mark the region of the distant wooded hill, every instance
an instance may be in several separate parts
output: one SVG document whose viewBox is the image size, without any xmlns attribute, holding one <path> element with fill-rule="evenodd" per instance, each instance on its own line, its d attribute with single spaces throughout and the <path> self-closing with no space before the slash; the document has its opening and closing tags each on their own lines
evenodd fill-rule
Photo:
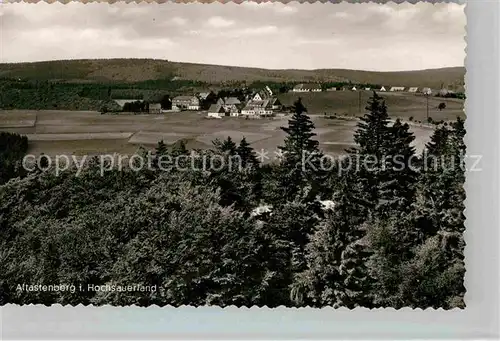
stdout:
<svg viewBox="0 0 500 341">
<path fill-rule="evenodd" d="M 364 84 L 382 84 L 386 86 L 407 86 L 439 88 L 443 86 L 459 90 L 463 87 L 465 71 L 465 67 L 455 67 L 412 71 L 390 72 L 381 72 L 335 69 L 301 70 L 272 70 L 255 68 L 200 64 L 171 62 L 166 60 L 144 59 L 102 59 L 98 60 L 74 60 L 0 64 L 0 78 L 14 78 L 44 80 L 54 80 L 86 83 L 100 81 L 135 82 L 164 79 L 181 79 L 199 81 L 214 84 L 240 82 L 268 81 L 273 82 L 350 82 Z"/>
</svg>

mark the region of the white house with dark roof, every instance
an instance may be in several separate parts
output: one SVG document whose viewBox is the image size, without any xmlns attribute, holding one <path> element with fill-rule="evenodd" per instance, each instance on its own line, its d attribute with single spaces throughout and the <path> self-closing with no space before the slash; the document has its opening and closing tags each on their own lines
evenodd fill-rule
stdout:
<svg viewBox="0 0 500 341">
<path fill-rule="evenodd" d="M 148 112 L 151 114 L 158 114 L 162 113 L 161 103 L 150 103 L 149 106 Z"/>
<path fill-rule="evenodd" d="M 210 92 L 202 92 L 198 94 L 199 99 L 202 100 L 206 100 L 207 98 L 210 94 Z"/>
<path fill-rule="evenodd" d="M 208 117 L 219 118 L 226 116 L 226 112 L 223 106 L 219 104 L 212 104 L 209 109 L 207 115 Z"/>
<path fill-rule="evenodd" d="M 405 87 L 398 86 L 395 86 L 391 87 L 389 91 L 392 92 L 403 92 L 405 89 Z"/>
<path fill-rule="evenodd" d="M 292 92 L 321 92 L 322 90 L 320 85 L 316 84 L 306 84 L 300 83 L 302 84 L 297 84 L 292 90 Z"/>
<path fill-rule="evenodd" d="M 431 88 L 427 87 L 425 87 L 422 89 L 422 93 L 425 95 L 432 95 L 432 93 L 433 93 Z"/>
<path fill-rule="evenodd" d="M 254 117 L 261 116 L 272 116 L 273 114 L 273 103 L 277 104 L 276 103 L 276 101 L 268 100 L 264 100 L 258 101 L 252 100 L 254 101 L 249 101 L 246 105 L 241 111 L 241 115 L 244 116 L 256 116 Z"/>
<path fill-rule="evenodd" d="M 200 102 L 197 96 L 177 96 L 172 99 L 172 106 L 175 106 L 180 109 L 195 110 L 199 110 L 200 108 Z"/>
</svg>

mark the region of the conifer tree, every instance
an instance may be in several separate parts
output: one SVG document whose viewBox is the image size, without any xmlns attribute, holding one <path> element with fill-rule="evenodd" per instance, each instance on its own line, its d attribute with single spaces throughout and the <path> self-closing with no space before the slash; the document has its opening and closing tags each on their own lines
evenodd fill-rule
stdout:
<svg viewBox="0 0 500 341">
<path fill-rule="evenodd" d="M 234 155 L 236 154 L 237 146 L 230 136 L 228 136 L 226 140 L 221 141 L 217 139 L 212 142 L 217 151 L 228 155 Z"/>
<path fill-rule="evenodd" d="M 366 277 L 358 279 L 357 288 L 354 288 L 353 280 L 355 275 L 359 275 L 353 265 L 358 251 L 364 251 L 357 248 L 355 254 L 349 251 L 354 247 L 353 243 L 362 238 L 363 234 L 360 226 L 365 219 L 367 212 L 359 192 L 360 188 L 356 183 L 344 177 L 340 183 L 339 189 L 333 197 L 334 207 L 320 224 L 318 229 L 311 238 L 311 242 L 306 247 L 307 270 L 297 275 L 292 288 L 292 297 L 297 305 L 328 306 L 338 307 L 343 306 L 353 307 L 358 304 L 367 303 L 354 296 L 356 290 L 366 290 L 363 286 L 367 284 Z"/>
<path fill-rule="evenodd" d="M 259 163 L 253 149 L 247 141 L 245 137 L 243 137 L 238 146 L 236 149 L 236 153 L 240 156 L 242 162 L 242 166 L 244 167 L 251 166 L 257 166 Z"/>
<path fill-rule="evenodd" d="M 302 159 L 303 153 L 318 153 L 319 151 L 318 147 L 319 145 L 318 141 L 312 139 L 316 135 L 313 131 L 315 128 L 310 118 L 307 114 L 307 110 L 303 104 L 300 97 L 293 105 L 294 114 L 288 122 L 288 127 L 280 127 L 287 135 L 284 142 L 284 146 L 280 148 L 285 155 L 285 160 L 291 163 L 296 162 Z"/>
<path fill-rule="evenodd" d="M 399 119 L 389 128 L 388 142 L 386 158 L 383 165 L 384 168 L 381 173 L 380 182 L 379 201 L 377 205 L 377 211 L 381 214 L 389 215 L 407 212 L 414 199 L 416 185 L 418 176 L 417 169 L 419 163 L 415 161 L 415 148 L 411 145 L 415 138 L 412 132 L 409 131 L 409 125 L 401 123 Z"/>
<path fill-rule="evenodd" d="M 186 145 L 185 141 L 181 139 L 181 140 L 175 142 L 175 143 L 172 148 L 172 155 L 175 157 L 183 155 L 187 155 L 189 152 L 186 146 Z"/>
<path fill-rule="evenodd" d="M 369 112 L 362 117 L 354 136 L 354 140 L 357 146 L 348 150 L 354 168 L 358 174 L 368 201 L 372 203 L 369 205 L 373 208 L 377 205 L 380 198 L 379 189 L 380 184 L 385 175 L 385 158 L 389 149 L 389 145 L 391 140 L 390 136 L 391 132 L 388 125 L 389 121 L 387 110 L 385 102 L 378 94 L 374 92 L 368 103 L 366 108 Z"/>
<path fill-rule="evenodd" d="M 168 151 L 167 147 L 163 140 L 162 140 L 160 141 L 159 141 L 155 150 L 155 153 L 157 156 L 166 155 Z"/>
<path fill-rule="evenodd" d="M 321 185 L 326 176 L 319 166 L 319 160 L 322 155 L 318 147 L 319 145 L 318 141 L 312 138 L 317 135 L 314 132 L 315 127 L 309 116 L 306 114 L 307 110 L 302 103 L 300 97 L 294 104 L 294 113 L 288 122 L 288 127 L 280 127 L 287 134 L 284 141 L 284 146 L 278 147 L 283 155 L 276 176 L 278 181 L 273 190 L 276 195 L 276 200 L 281 201 L 286 200 L 286 198 L 293 198 L 301 192 L 305 193 L 304 190 L 308 185 L 311 188 L 307 192 L 312 200 L 321 192 Z"/>
</svg>

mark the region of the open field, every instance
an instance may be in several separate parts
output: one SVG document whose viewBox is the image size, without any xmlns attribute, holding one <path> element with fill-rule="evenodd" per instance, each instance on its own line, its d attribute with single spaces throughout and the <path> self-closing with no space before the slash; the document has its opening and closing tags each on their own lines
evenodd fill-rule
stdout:
<svg viewBox="0 0 500 341">
<path fill-rule="evenodd" d="M 165 60 L 141 59 L 108 59 L 106 60 L 73 60 L 7 64 L 0 64 L 0 77 L 45 80 L 62 80 L 75 83 L 84 83 L 100 81 L 112 81 L 133 82 L 174 78 L 205 82 L 211 84 L 229 81 L 245 81 L 300 82 L 315 81 L 319 82 L 332 81 L 351 81 L 355 83 L 364 83 L 379 84 L 389 86 L 412 86 L 437 88 L 442 84 L 463 84 L 465 72 L 465 67 L 456 67 L 426 70 L 394 72 L 378 72 L 340 69 L 296 70 L 273 70 L 245 67 L 241 67 L 173 62 Z"/>
<path fill-rule="evenodd" d="M 361 97 L 361 109 L 364 114 L 367 101 L 374 92 L 368 91 L 362 91 L 358 92 L 348 91 L 339 91 L 335 92 L 299 93 L 288 93 L 277 96 L 284 105 L 292 105 L 300 96 L 308 109 L 309 114 L 324 114 L 331 115 L 335 113 L 338 115 L 353 115 L 358 116 L 362 115 L 359 110 L 360 99 Z M 426 121 L 427 103 L 426 97 L 420 94 L 398 93 L 384 92 L 378 94 L 385 98 L 389 115 L 395 118 L 408 119 L 412 116 L 415 120 Z M 429 116 L 437 121 L 444 120 L 454 120 L 458 115 L 464 119 L 465 115 L 463 111 L 464 101 L 459 99 L 433 97 L 429 97 Z M 446 103 L 446 110 L 440 111 L 436 108 L 442 102 Z"/>
<path fill-rule="evenodd" d="M 188 148 L 210 148 L 215 138 L 224 139 L 230 136 L 238 143 L 244 136 L 257 151 L 263 149 L 272 154 L 283 141 L 285 134 L 279 127 L 287 125 L 288 117 L 277 118 L 249 119 L 230 117 L 217 120 L 205 118 L 206 113 L 194 112 L 185 112 L 156 115 L 135 115 L 131 114 L 105 115 L 90 111 L 0 111 L 0 130 L 27 134 L 29 141 L 29 152 L 35 154 L 44 153 L 49 155 L 60 154 L 76 154 L 120 153 L 129 154 L 135 152 L 140 145 L 152 150 L 160 139 L 170 145 L 181 139 L 185 141 Z M 316 133 L 322 150 L 331 154 L 339 154 L 353 145 L 353 133 L 357 125 L 357 120 L 327 119 L 322 116 L 325 111 L 329 114 L 345 114 L 357 109 L 357 94 L 349 92 L 301 94 L 304 103 L 308 108 L 316 127 Z M 401 94 L 385 94 L 392 120 L 398 117 L 405 119 L 413 115 L 415 119 L 425 121 L 425 109 L 420 107 L 425 98 Z M 446 100 L 447 108 L 440 113 L 430 112 L 434 119 L 454 119 L 457 115 L 463 117 L 462 101 Z M 432 128 L 417 123 L 411 126 L 416 138 L 415 145 L 418 150 L 422 149 L 432 133 Z M 292 102 L 299 95 L 287 94 L 282 100 Z M 441 99 L 430 98 L 431 103 L 438 103 Z M 21 124 L 29 120 L 34 123 L 31 126 Z M 320 111 L 321 104 L 325 108 Z"/>
</svg>

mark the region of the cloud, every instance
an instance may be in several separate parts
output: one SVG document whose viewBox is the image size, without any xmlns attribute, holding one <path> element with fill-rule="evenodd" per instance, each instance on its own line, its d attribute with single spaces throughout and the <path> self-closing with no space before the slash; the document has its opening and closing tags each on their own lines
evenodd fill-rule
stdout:
<svg viewBox="0 0 500 341">
<path fill-rule="evenodd" d="M 216 28 L 226 28 L 234 25 L 235 22 L 233 20 L 229 20 L 219 16 L 213 16 L 215 17 L 211 17 L 207 22 L 208 26 L 210 26 Z"/>
<path fill-rule="evenodd" d="M 178 4 L 170 2 L 161 4 L 151 3 L 85 3 L 71 2 L 67 4 L 40 2 L 36 4 L 16 3 L 2 6 L 0 62 L 34 61 L 51 59 L 136 57 L 159 58 L 179 61 L 236 65 L 272 68 L 343 68 L 390 71 L 463 65 L 465 54 L 465 22 L 464 5 L 419 3 L 415 4 L 382 4 L 370 3 L 354 4 L 343 2 L 338 4 L 324 3 L 246 3 Z"/>
<path fill-rule="evenodd" d="M 179 17 L 173 17 L 171 20 L 172 23 L 176 25 L 183 26 L 187 23 L 187 20 L 185 18 Z"/>
</svg>

